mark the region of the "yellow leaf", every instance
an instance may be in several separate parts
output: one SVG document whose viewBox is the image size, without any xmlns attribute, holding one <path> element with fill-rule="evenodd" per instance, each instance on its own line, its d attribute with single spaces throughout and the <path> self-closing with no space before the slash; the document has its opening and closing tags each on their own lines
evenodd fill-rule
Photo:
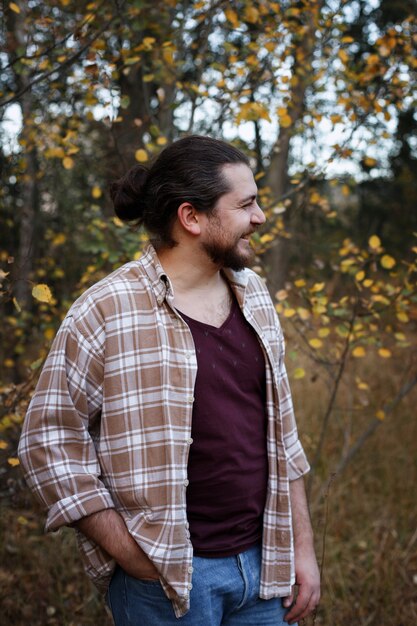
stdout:
<svg viewBox="0 0 417 626">
<path fill-rule="evenodd" d="M 366 165 L 371 168 L 376 166 L 377 164 L 377 160 L 371 157 L 365 157 L 364 160 L 365 165 Z"/>
<path fill-rule="evenodd" d="M 139 162 L 144 162 L 148 161 L 148 156 L 147 152 L 143 149 L 138 149 L 135 153 L 135 159 Z"/>
<path fill-rule="evenodd" d="M 392 355 L 391 351 L 388 349 L 384 348 L 380 348 L 378 351 L 379 356 L 383 358 L 390 358 Z"/>
<path fill-rule="evenodd" d="M 330 333 L 330 329 L 328 328 L 320 328 L 318 332 L 319 337 L 323 338 L 327 337 Z"/>
<path fill-rule="evenodd" d="M 308 342 L 311 347 L 315 349 L 319 349 L 323 344 L 321 340 L 317 338 L 311 338 Z"/>
<path fill-rule="evenodd" d="M 17 517 L 17 522 L 22 525 L 27 525 L 28 523 L 28 519 L 21 515 Z"/>
<path fill-rule="evenodd" d="M 9 3 L 9 8 L 14 12 L 18 14 L 20 14 L 21 11 L 19 7 L 16 3 L 12 2 Z"/>
<path fill-rule="evenodd" d="M 13 467 L 18 466 L 20 463 L 18 458 L 14 457 L 10 457 L 9 459 L 8 457 L 8 463 Z"/>
<path fill-rule="evenodd" d="M 295 309 L 291 308 L 288 308 L 284 309 L 284 314 L 283 312 L 284 317 L 289 318 L 293 317 L 296 313 Z"/>
<path fill-rule="evenodd" d="M 381 245 L 381 241 L 379 237 L 375 235 L 373 235 L 369 238 L 368 243 L 370 248 L 374 250 L 375 250 L 379 249 Z"/>
<path fill-rule="evenodd" d="M 298 288 L 301 288 L 305 286 L 306 284 L 306 283 L 304 279 L 298 279 L 294 281 L 294 285 Z"/>
<path fill-rule="evenodd" d="M 363 390 L 369 390 L 369 385 L 366 383 L 362 381 L 357 381 L 357 385 L 358 389 Z"/>
<path fill-rule="evenodd" d="M 380 261 L 382 267 L 386 269 L 392 269 L 396 264 L 396 262 L 394 258 L 387 254 L 383 255 Z"/>
<path fill-rule="evenodd" d="M 365 279 L 363 283 L 363 285 L 367 288 L 371 286 L 372 286 L 372 285 L 374 281 L 370 279 Z"/>
<path fill-rule="evenodd" d="M 363 347 L 362 346 L 358 346 L 353 349 L 352 354 L 355 358 L 360 358 L 364 357 L 366 353 Z"/>
<path fill-rule="evenodd" d="M 32 292 L 32 296 L 39 301 L 49 303 L 51 302 L 53 297 L 49 287 L 45 284 L 38 284 L 33 287 Z"/>
<path fill-rule="evenodd" d="M 49 148 L 45 150 L 43 154 L 47 158 L 59 158 L 63 159 L 65 157 L 65 153 L 63 148 L 61 147 L 52 147 L 54 148 Z"/>
<path fill-rule="evenodd" d="M 355 274 L 355 279 L 359 282 L 361 282 L 365 277 L 365 272 L 361 270 L 362 271 L 357 272 L 356 276 Z"/>
<path fill-rule="evenodd" d="M 402 311 L 398 311 L 396 315 L 398 320 L 401 322 L 406 323 L 409 321 L 409 317 L 406 312 Z"/>
<path fill-rule="evenodd" d="M 139 260 L 141 258 L 142 254 L 142 252 L 141 251 L 137 251 L 133 256 L 134 261 L 135 260 Z"/>
<path fill-rule="evenodd" d="M 346 51 L 342 49 L 338 51 L 338 56 L 342 61 L 343 63 L 347 63 L 347 62 L 349 59 L 349 57 Z"/>
<path fill-rule="evenodd" d="M 163 136 L 159 136 L 156 141 L 157 145 L 162 146 L 166 145 L 168 140 L 167 139 L 167 138 Z"/>
<path fill-rule="evenodd" d="M 302 307 L 298 307 L 297 309 L 297 313 L 300 319 L 304 321 L 305 321 L 310 318 L 310 313 L 307 309 Z"/>
<path fill-rule="evenodd" d="M 237 28 L 239 24 L 239 21 L 237 13 L 234 10 L 230 9 L 226 9 L 224 13 L 227 19 L 232 25 L 235 28 Z"/>
<path fill-rule="evenodd" d="M 64 158 L 62 161 L 62 162 L 64 169 L 70 170 L 71 169 L 74 167 L 74 160 L 70 157 L 64 157 Z"/>
<path fill-rule="evenodd" d="M 250 23 L 255 24 L 257 21 L 259 16 L 259 12 L 255 7 L 251 6 L 247 7 L 244 14 L 245 20 L 249 22 Z"/>
<path fill-rule="evenodd" d="M 375 413 L 375 417 L 381 421 L 385 419 L 385 412 L 383 410 L 379 410 Z"/>
<path fill-rule="evenodd" d="M 321 198 L 320 194 L 316 192 L 313 192 L 310 196 L 310 202 L 313 204 L 317 204 L 319 201 L 320 203 Z"/>
<path fill-rule="evenodd" d="M 294 370 L 293 377 L 295 379 L 301 379 L 305 377 L 305 371 L 303 368 L 299 367 Z"/>
<path fill-rule="evenodd" d="M 52 328 L 46 328 L 44 332 L 44 336 L 48 341 L 52 340 L 55 335 L 55 330 Z"/>
<path fill-rule="evenodd" d="M 9 368 L 13 368 L 14 366 L 14 361 L 11 359 L 10 358 L 6 358 L 3 363 L 5 367 Z"/>
<path fill-rule="evenodd" d="M 102 191 L 99 186 L 94 186 L 92 189 L 91 194 L 93 198 L 97 199 L 101 197 L 102 195 Z"/>
<path fill-rule="evenodd" d="M 0 450 L 3 450 L 7 448 L 8 447 L 8 443 L 4 440 L 0 440 Z"/>
<path fill-rule="evenodd" d="M 281 127 L 286 128 L 290 127 L 292 124 L 292 118 L 290 117 L 291 116 L 287 114 L 282 116 L 279 119 L 279 123 Z"/>
<path fill-rule="evenodd" d="M 53 239 L 51 243 L 55 246 L 58 246 L 63 244 L 66 240 L 66 235 L 62 233 L 58 233 Z"/>
<path fill-rule="evenodd" d="M 321 283 L 316 283 L 312 286 L 310 290 L 312 293 L 316 293 L 317 292 L 322 291 L 325 286 L 325 283 L 323 282 Z"/>
<path fill-rule="evenodd" d="M 13 303 L 18 313 L 22 312 L 20 311 L 22 310 L 20 305 L 15 296 L 13 299 Z"/>
<path fill-rule="evenodd" d="M 260 242 L 264 244 L 264 243 L 268 243 L 274 240 L 274 236 L 268 232 L 260 237 Z"/>
<path fill-rule="evenodd" d="M 154 74 L 148 74 L 143 76 L 143 80 L 145 83 L 150 82 L 154 79 Z"/>
</svg>

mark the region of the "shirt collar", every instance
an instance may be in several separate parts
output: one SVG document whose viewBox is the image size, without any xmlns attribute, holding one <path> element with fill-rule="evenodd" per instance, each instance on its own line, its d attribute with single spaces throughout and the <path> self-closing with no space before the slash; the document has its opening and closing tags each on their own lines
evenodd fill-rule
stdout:
<svg viewBox="0 0 417 626">
<path fill-rule="evenodd" d="M 164 270 L 160 262 L 154 247 L 149 243 L 145 249 L 140 262 L 150 281 L 156 297 L 158 305 L 161 306 L 166 298 L 172 297 L 173 293 L 172 285 L 168 276 Z M 221 270 L 235 292 L 236 288 L 240 291 L 244 291 L 248 283 L 249 275 L 248 270 L 243 270 L 238 272 L 228 268 Z"/>
</svg>

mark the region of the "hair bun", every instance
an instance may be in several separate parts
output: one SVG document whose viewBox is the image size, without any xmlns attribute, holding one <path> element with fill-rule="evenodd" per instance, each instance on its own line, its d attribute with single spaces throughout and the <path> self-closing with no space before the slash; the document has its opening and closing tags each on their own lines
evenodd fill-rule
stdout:
<svg viewBox="0 0 417 626">
<path fill-rule="evenodd" d="M 145 207 L 145 199 L 144 188 L 148 175 L 148 170 L 145 166 L 137 164 L 133 167 L 122 177 L 110 185 L 110 195 L 113 202 L 115 213 L 120 219 L 126 221 L 141 220 Z"/>
</svg>

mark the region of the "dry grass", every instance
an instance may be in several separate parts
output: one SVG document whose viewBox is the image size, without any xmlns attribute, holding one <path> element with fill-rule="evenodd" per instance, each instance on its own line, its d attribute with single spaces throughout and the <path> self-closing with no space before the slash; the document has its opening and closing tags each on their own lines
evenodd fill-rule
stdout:
<svg viewBox="0 0 417 626">
<path fill-rule="evenodd" d="M 366 372 L 355 370 L 348 371 L 327 433 L 322 457 L 317 469 L 312 491 L 312 511 L 319 557 L 326 525 L 325 540 L 326 548 L 323 572 L 323 599 L 315 621 L 315 626 L 410 626 L 417 623 L 417 520 L 416 497 L 417 467 L 417 422 L 415 412 L 417 396 L 415 389 L 382 424 L 341 475 L 333 477 L 326 496 L 322 495 L 340 455 L 340 451 L 366 424 L 375 409 L 391 397 L 400 382 L 397 374 L 400 363 L 391 362 L 391 371 L 369 362 L 359 364 Z M 0 569 L 1 623 L 9 626 L 65 626 L 112 625 L 102 601 L 85 578 L 76 551 L 73 534 L 68 528 L 57 534 L 45 536 L 42 530 L 43 516 L 19 480 L 19 469 L 11 468 L 2 475 Z M 328 390 L 320 376 L 293 382 L 293 387 L 300 428 L 310 458 L 317 443 L 321 417 L 326 407 Z M 373 372 L 369 406 L 354 388 L 355 376 L 369 377 L 369 367 Z M 312 372 L 311 364 L 305 364 L 307 371 Z"/>
</svg>

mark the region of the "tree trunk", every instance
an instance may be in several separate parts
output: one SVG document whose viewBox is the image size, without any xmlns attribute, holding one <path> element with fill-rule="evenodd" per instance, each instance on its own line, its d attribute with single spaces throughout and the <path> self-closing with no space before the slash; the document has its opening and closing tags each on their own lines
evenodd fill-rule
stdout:
<svg viewBox="0 0 417 626">
<path fill-rule="evenodd" d="M 36 148 L 31 137 L 31 127 L 33 111 L 33 98 L 30 88 L 18 100 L 22 113 L 22 125 L 21 138 L 24 151 L 25 170 L 20 183 L 22 204 L 18 207 L 19 239 L 16 263 L 14 272 L 15 296 L 20 306 L 24 308 L 29 308 L 31 304 L 30 276 L 33 269 L 35 250 L 35 230 L 39 205 L 37 176 L 38 170 L 38 162 Z M 9 46 L 13 53 L 10 57 L 16 56 L 17 50 L 26 50 L 27 42 L 25 24 L 27 19 L 23 5 L 22 11 L 18 14 L 13 11 L 8 12 L 7 22 Z M 30 79 L 27 72 L 14 72 L 14 79 L 18 93 L 27 87 Z"/>
<path fill-rule="evenodd" d="M 296 50 L 293 67 L 293 78 L 294 82 L 289 100 L 291 107 L 288 112 L 291 118 L 291 125 L 287 127 L 280 127 L 277 139 L 270 157 L 270 163 L 266 178 L 266 185 L 270 188 L 273 199 L 279 202 L 288 191 L 289 177 L 288 173 L 291 142 L 295 134 L 297 122 L 301 121 L 305 112 L 306 104 L 306 93 L 313 80 L 312 60 L 316 41 L 317 20 L 324 0 L 317 0 L 309 3 L 309 8 L 303 8 L 303 22 L 300 26 L 300 30 L 294 32 L 294 42 Z M 271 248 L 264 254 L 263 258 L 270 288 L 275 291 L 283 287 L 287 278 L 290 256 L 289 240 L 285 238 L 280 238 L 275 240 Z M 289 233 L 296 233 L 299 217 L 297 213 L 297 200 L 296 197 L 284 218 L 285 227 Z"/>
</svg>

